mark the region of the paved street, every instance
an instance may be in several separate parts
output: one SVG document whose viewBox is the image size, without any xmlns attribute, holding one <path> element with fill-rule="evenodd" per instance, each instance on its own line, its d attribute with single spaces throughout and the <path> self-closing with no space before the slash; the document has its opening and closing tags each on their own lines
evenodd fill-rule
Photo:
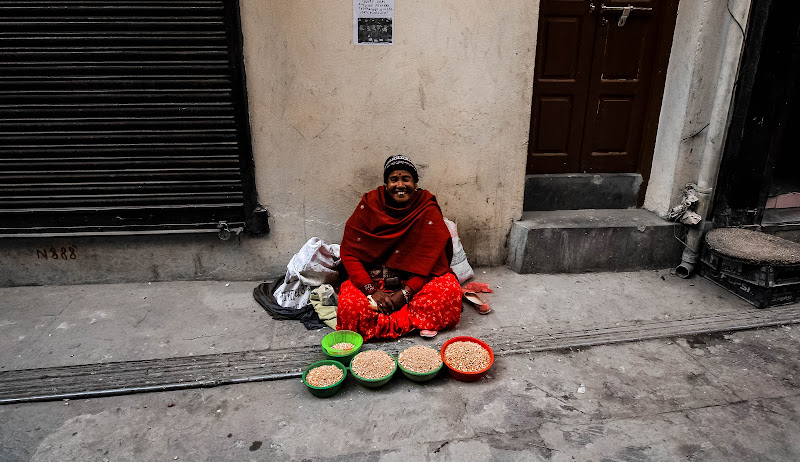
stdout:
<svg viewBox="0 0 800 462">
<path fill-rule="evenodd" d="M 321 400 L 309 394 L 299 378 L 165 392 L 0 406 L 0 461 L 153 460 L 400 460 L 691 461 L 800 460 L 800 325 L 676 337 L 568 350 L 499 355 L 488 376 L 476 383 L 459 382 L 442 373 L 432 383 L 415 384 L 398 375 L 382 389 L 365 389 L 349 378 L 340 394 Z M 488 296 L 496 312 L 482 318 L 466 307 L 462 326 L 447 335 L 477 334 L 527 326 L 533 335 L 545 328 L 582 328 L 666 317 L 686 317 L 699 312 L 722 313 L 753 308 L 702 279 L 681 280 L 664 271 L 590 275 L 515 275 L 502 268 L 488 269 L 475 279 L 492 283 L 497 293 Z M 126 306 L 108 306 L 106 319 L 117 319 L 114 335 L 89 337 L 78 348 L 45 350 L 43 340 L 69 334 L 63 322 L 77 324 L 84 310 L 93 309 L 91 292 L 104 293 L 108 286 L 3 289 L 3 342 L 10 342 L 7 329 L 38 320 L 18 314 L 15 322 L 8 315 L 21 309 L 19 300 L 53 300 L 83 294 L 72 318 L 68 307 L 40 329 L 40 339 L 27 347 L 33 352 L 27 363 L 25 351 L 4 345 L 3 364 L 27 368 L 41 358 L 38 368 L 66 365 L 83 354 L 83 359 L 113 355 L 111 361 L 156 358 L 148 346 L 134 349 L 131 337 L 160 335 L 189 339 L 180 330 L 161 334 L 154 327 L 149 334 L 127 328 L 121 315 Z M 192 317 L 204 320 L 209 331 L 226 329 L 221 320 L 238 310 L 260 318 L 266 316 L 242 294 L 254 283 L 170 283 L 139 296 L 142 286 L 118 285 L 116 292 L 155 299 L 170 292 L 209 298 L 186 289 L 194 284 L 212 285 L 215 292 L 236 291 L 222 298 L 233 302 L 220 310 L 226 314 L 216 319 L 210 308 L 215 300 L 193 305 L 196 313 L 190 317 L 178 304 L 170 305 L 185 321 L 185 331 L 194 331 Z M 305 331 L 299 324 L 262 319 L 268 342 L 316 343 L 326 331 Z M 193 354 L 213 342 L 234 352 L 263 334 L 252 326 L 251 339 L 226 335 L 180 343 L 163 356 Z M 162 309 L 138 324 L 140 326 L 168 317 Z M 238 330 L 240 321 L 231 318 L 229 330 Z"/>
</svg>

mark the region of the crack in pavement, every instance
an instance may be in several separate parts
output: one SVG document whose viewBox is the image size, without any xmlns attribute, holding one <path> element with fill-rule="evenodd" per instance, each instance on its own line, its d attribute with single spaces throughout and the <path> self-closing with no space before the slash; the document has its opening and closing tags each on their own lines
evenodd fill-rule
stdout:
<svg viewBox="0 0 800 462">
<path fill-rule="evenodd" d="M 720 377 L 716 375 L 710 370 L 702 363 L 698 360 L 696 356 L 691 354 L 685 347 L 676 341 L 678 339 L 685 339 L 682 337 L 677 337 L 672 339 L 674 345 L 678 347 L 684 355 L 689 357 L 691 361 L 701 368 L 705 372 L 716 380 L 716 382 L 721 384 L 731 395 L 735 396 L 738 400 L 731 402 L 731 404 L 742 401 L 742 397 L 736 393 L 736 390 L 725 383 Z"/>
<path fill-rule="evenodd" d="M 585 415 L 587 414 L 585 412 L 573 406 L 566 401 L 554 395 L 538 386 L 531 384 L 536 389 L 540 391 L 545 394 L 545 396 L 549 398 L 554 399 L 563 405 L 575 410 Z"/>
</svg>

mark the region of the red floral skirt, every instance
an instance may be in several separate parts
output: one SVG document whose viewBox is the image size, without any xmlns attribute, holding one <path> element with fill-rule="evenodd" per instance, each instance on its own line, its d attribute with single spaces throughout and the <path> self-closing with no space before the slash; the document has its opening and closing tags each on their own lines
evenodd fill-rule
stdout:
<svg viewBox="0 0 800 462">
<path fill-rule="evenodd" d="M 367 340 L 373 338 L 396 338 L 410 332 L 414 329 L 427 330 L 441 330 L 453 327 L 460 321 L 462 291 L 456 278 L 451 272 L 431 280 L 414 296 L 409 304 L 405 305 L 399 310 L 389 315 L 382 314 L 372 309 L 365 295 L 348 280 L 342 284 L 338 299 L 337 320 L 337 330 L 350 330 L 358 332 Z"/>
</svg>

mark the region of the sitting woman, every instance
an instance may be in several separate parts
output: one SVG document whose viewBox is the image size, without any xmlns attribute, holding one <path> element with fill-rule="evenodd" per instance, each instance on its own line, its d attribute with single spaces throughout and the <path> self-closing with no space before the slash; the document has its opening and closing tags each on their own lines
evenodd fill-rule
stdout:
<svg viewBox="0 0 800 462">
<path fill-rule="evenodd" d="M 342 284 L 339 297 L 337 330 L 350 330 L 358 332 L 365 338 L 395 338 L 417 329 L 423 337 L 434 337 L 438 330 L 454 327 L 460 320 L 462 295 L 459 283 L 450 269 L 450 262 L 453 254 L 451 238 L 435 196 L 425 190 L 417 188 L 418 171 L 408 157 L 398 155 L 388 158 L 384 165 L 384 185 L 365 194 L 346 224 L 341 247 L 341 259 L 350 278 Z"/>
</svg>

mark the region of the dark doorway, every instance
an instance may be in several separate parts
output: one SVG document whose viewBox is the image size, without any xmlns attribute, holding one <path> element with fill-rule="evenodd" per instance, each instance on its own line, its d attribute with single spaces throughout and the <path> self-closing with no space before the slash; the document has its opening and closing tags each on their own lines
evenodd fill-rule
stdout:
<svg viewBox="0 0 800 462">
<path fill-rule="evenodd" d="M 800 20 L 800 3 L 771 0 L 756 0 L 753 4 L 746 36 L 744 55 L 738 79 L 733 112 L 720 171 L 714 206 L 714 221 L 716 226 L 732 226 L 800 224 L 800 151 L 794 135 L 800 131 Z"/>
</svg>

